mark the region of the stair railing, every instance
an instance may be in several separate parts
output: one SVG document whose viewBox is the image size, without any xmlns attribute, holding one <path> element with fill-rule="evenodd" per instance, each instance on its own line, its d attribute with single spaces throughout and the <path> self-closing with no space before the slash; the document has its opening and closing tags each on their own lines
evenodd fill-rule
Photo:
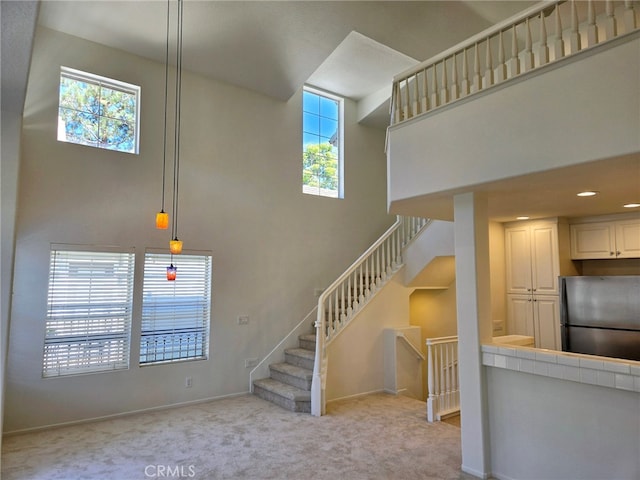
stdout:
<svg viewBox="0 0 640 480">
<path fill-rule="evenodd" d="M 395 125 L 460 100 L 529 72 L 614 39 L 630 34 L 638 29 L 638 10 L 634 1 L 580 1 L 543 1 L 506 20 L 499 23 L 447 50 L 394 77 L 390 105 L 391 125 Z"/>
<path fill-rule="evenodd" d="M 439 421 L 445 415 L 460 411 L 458 367 L 458 336 L 449 336 L 448 337 L 430 338 L 426 340 L 427 350 L 427 380 L 428 388 L 427 411 L 427 418 L 429 422 Z"/>
<path fill-rule="evenodd" d="M 430 223 L 429 219 L 398 216 L 396 221 L 381 237 L 319 296 L 316 324 L 316 351 L 311 393 L 311 409 L 314 416 L 324 415 L 326 406 L 325 395 L 327 362 L 326 347 L 365 305 L 369 300 L 403 264 L 402 251 L 411 240 Z"/>
</svg>

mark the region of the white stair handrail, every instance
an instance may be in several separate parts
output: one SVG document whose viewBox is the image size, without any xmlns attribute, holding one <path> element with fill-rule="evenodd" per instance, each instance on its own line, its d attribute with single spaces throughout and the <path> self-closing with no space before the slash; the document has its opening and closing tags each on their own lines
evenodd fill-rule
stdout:
<svg viewBox="0 0 640 480">
<path fill-rule="evenodd" d="M 430 223 L 429 219 L 398 216 L 395 223 L 362 255 L 320 295 L 318 302 L 317 319 L 315 324 L 316 332 L 316 351 L 311 393 L 311 413 L 315 416 L 324 415 L 326 402 L 324 397 L 327 365 L 326 347 L 362 308 L 374 294 L 402 264 L 402 251 L 412 239 Z"/>
</svg>

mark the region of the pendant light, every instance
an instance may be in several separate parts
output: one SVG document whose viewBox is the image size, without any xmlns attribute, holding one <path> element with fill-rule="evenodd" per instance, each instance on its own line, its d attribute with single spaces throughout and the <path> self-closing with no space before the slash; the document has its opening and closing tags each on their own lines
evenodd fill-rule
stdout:
<svg viewBox="0 0 640 480">
<path fill-rule="evenodd" d="M 182 251 L 182 242 L 178 238 L 178 218 L 179 196 L 180 144 L 181 112 L 181 93 L 182 71 L 182 52 L 183 30 L 183 0 L 178 0 L 177 31 L 177 44 L 176 49 L 177 53 L 175 111 L 175 130 L 173 175 L 173 214 L 172 231 L 170 243 L 170 253 L 179 255 Z"/>
<path fill-rule="evenodd" d="M 161 210 L 156 215 L 156 229 L 168 229 L 169 221 L 169 215 L 164 211 L 165 203 L 166 164 L 167 144 L 167 121 L 168 113 L 167 109 L 168 97 L 168 77 L 169 45 L 170 0 L 167 0 L 166 38 L 165 67 L 165 80 L 164 103 L 164 118 L 163 141 L 163 156 L 162 179 L 162 199 Z"/>
</svg>

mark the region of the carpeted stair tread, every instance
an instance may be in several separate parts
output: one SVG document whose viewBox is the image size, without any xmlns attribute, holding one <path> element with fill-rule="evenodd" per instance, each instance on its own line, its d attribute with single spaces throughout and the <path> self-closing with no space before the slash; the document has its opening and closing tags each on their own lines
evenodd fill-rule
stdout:
<svg viewBox="0 0 640 480">
<path fill-rule="evenodd" d="M 315 333 L 312 333 L 308 334 L 304 334 L 299 336 L 300 341 L 301 340 L 313 342 L 315 343 L 316 339 L 316 335 Z"/>
<path fill-rule="evenodd" d="M 308 334 L 300 335 L 299 338 L 299 346 L 304 349 L 311 350 L 315 352 L 316 342 L 316 337 L 315 333 L 311 333 L 313 334 Z"/>
<path fill-rule="evenodd" d="M 311 401 L 311 396 L 310 392 L 298 388 L 278 381 L 270 378 L 255 380 L 254 385 L 267 391 L 278 395 L 292 401 Z"/>
<path fill-rule="evenodd" d="M 311 370 L 301 367 L 284 362 L 285 363 L 278 363 L 269 365 L 270 369 L 289 375 L 306 380 L 311 380 L 313 373 Z"/>
<path fill-rule="evenodd" d="M 314 360 L 315 358 L 315 353 L 316 352 L 301 348 L 291 348 L 285 350 L 285 353 L 291 355 L 298 357 L 299 357 L 310 360 Z"/>
</svg>

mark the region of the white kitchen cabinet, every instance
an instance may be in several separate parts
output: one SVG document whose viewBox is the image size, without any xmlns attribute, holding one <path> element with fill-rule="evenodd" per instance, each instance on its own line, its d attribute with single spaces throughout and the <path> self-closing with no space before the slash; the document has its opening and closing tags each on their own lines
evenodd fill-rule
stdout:
<svg viewBox="0 0 640 480">
<path fill-rule="evenodd" d="M 625 220 L 576 224 L 571 225 L 571 258 L 576 260 L 593 259 L 640 258 L 640 219 Z"/>
<path fill-rule="evenodd" d="M 554 350 L 560 349 L 560 318 L 559 297 L 554 295 L 538 295 L 528 294 L 524 295 L 513 294 L 507 295 L 508 303 L 507 307 L 508 311 L 507 329 L 510 335 L 525 335 L 534 337 L 536 347 Z"/>
<path fill-rule="evenodd" d="M 533 293 L 558 295 L 559 258 L 558 239 L 558 223 L 544 221 L 542 222 L 524 222 L 516 224 L 510 224 L 505 228 L 506 276 L 507 294 L 526 294 Z"/>
</svg>

